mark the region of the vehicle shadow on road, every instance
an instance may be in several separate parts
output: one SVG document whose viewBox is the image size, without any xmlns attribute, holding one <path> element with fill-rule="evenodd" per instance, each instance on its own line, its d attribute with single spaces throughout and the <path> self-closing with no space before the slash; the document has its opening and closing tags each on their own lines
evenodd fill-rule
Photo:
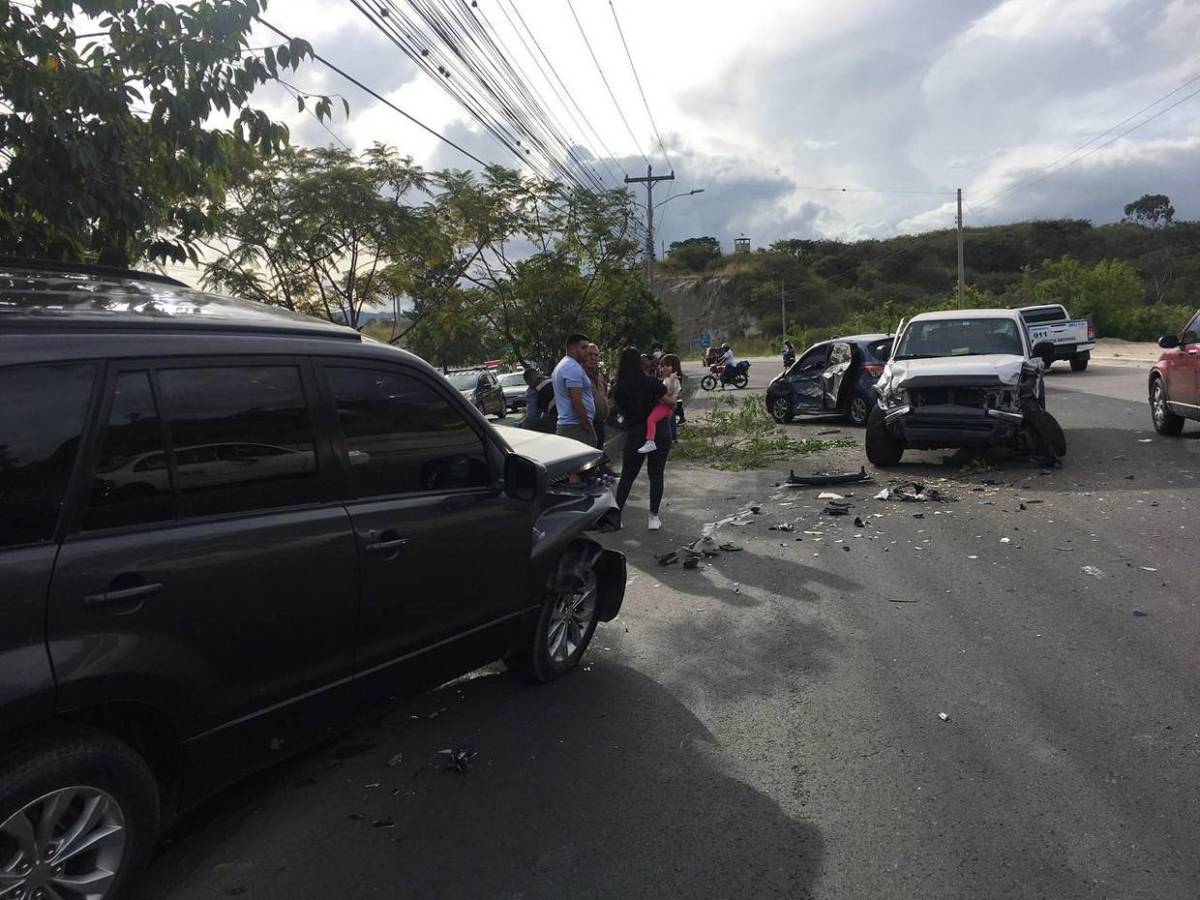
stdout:
<svg viewBox="0 0 1200 900">
<path fill-rule="evenodd" d="M 235 896 L 259 898 L 342 897 L 677 897 L 768 896 L 809 897 L 825 848 L 817 827 L 788 817 L 774 801 L 725 773 L 726 761 L 710 731 L 669 692 L 646 675 L 594 654 L 588 666 L 549 686 L 533 687 L 512 675 L 491 671 L 448 684 L 349 734 L 340 744 L 323 748 L 220 797 L 154 864 L 141 897 L 165 900 Z M 478 753 L 466 774 L 445 771 L 438 749 L 469 746 Z"/>
</svg>

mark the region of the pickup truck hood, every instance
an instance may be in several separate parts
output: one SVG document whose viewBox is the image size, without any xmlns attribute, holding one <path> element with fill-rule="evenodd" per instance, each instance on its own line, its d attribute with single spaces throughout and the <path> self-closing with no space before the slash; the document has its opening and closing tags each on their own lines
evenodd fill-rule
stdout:
<svg viewBox="0 0 1200 900">
<path fill-rule="evenodd" d="M 992 379 L 998 384 L 1017 385 L 1028 362 L 1023 356 L 1004 354 L 985 355 L 890 361 L 881 379 L 879 388 L 888 390 L 904 388 L 909 382 L 933 379 L 952 381 L 956 379 L 965 379 L 975 384 Z"/>
<path fill-rule="evenodd" d="M 514 451 L 545 466 L 551 481 L 578 472 L 585 467 L 602 459 L 604 455 L 599 449 L 569 438 L 519 428 L 504 428 L 499 430 L 503 438 Z"/>
</svg>

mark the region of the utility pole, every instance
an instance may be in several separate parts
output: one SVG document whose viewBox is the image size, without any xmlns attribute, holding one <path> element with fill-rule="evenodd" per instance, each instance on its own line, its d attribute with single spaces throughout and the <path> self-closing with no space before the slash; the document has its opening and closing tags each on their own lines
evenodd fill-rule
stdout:
<svg viewBox="0 0 1200 900">
<path fill-rule="evenodd" d="M 669 181 L 675 179 L 673 171 L 668 175 L 653 176 L 652 171 L 652 166 L 648 165 L 647 176 L 634 178 L 626 176 L 624 182 L 628 184 L 633 183 L 645 183 L 647 192 L 647 227 L 645 257 L 647 286 L 651 288 L 653 283 L 654 240 L 652 191 L 654 184 L 660 181 Z"/>
<path fill-rule="evenodd" d="M 957 242 L 958 264 L 958 308 L 963 310 L 964 296 L 964 258 L 963 235 L 962 191 L 960 187 L 957 191 Z"/>
<path fill-rule="evenodd" d="M 783 339 L 787 340 L 787 332 L 786 305 L 784 285 L 784 282 L 781 278 L 780 288 L 781 310 L 782 332 Z"/>
</svg>

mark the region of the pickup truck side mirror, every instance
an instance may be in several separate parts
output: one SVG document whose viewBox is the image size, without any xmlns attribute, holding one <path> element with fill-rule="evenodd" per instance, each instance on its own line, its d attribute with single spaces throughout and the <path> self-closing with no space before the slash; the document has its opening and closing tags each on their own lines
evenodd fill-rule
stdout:
<svg viewBox="0 0 1200 900">
<path fill-rule="evenodd" d="M 1179 345 L 1178 337 L 1171 335 L 1166 335 L 1158 338 L 1158 346 L 1163 349 L 1176 349 Z"/>
<path fill-rule="evenodd" d="M 1054 361 L 1055 349 L 1052 343 L 1043 341 L 1034 345 L 1032 352 L 1033 356 L 1041 359 L 1046 365 L 1050 365 Z"/>
<path fill-rule="evenodd" d="M 548 479 L 545 467 L 531 459 L 515 454 L 509 454 L 505 456 L 504 471 L 504 482 L 505 492 L 514 499 L 524 501 L 532 501 L 544 494 L 548 486 Z"/>
</svg>

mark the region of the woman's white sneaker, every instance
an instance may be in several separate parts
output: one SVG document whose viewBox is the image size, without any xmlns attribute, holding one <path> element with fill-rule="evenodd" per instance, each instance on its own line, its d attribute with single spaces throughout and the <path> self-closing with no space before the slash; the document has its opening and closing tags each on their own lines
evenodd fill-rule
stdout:
<svg viewBox="0 0 1200 900">
<path fill-rule="evenodd" d="M 657 446 L 654 440 L 648 440 L 639 448 L 638 453 L 643 454 L 648 454 L 657 450 Z"/>
<path fill-rule="evenodd" d="M 648 530 L 655 531 L 660 530 L 662 526 L 661 519 L 653 513 L 649 515 L 648 524 Z"/>
</svg>

